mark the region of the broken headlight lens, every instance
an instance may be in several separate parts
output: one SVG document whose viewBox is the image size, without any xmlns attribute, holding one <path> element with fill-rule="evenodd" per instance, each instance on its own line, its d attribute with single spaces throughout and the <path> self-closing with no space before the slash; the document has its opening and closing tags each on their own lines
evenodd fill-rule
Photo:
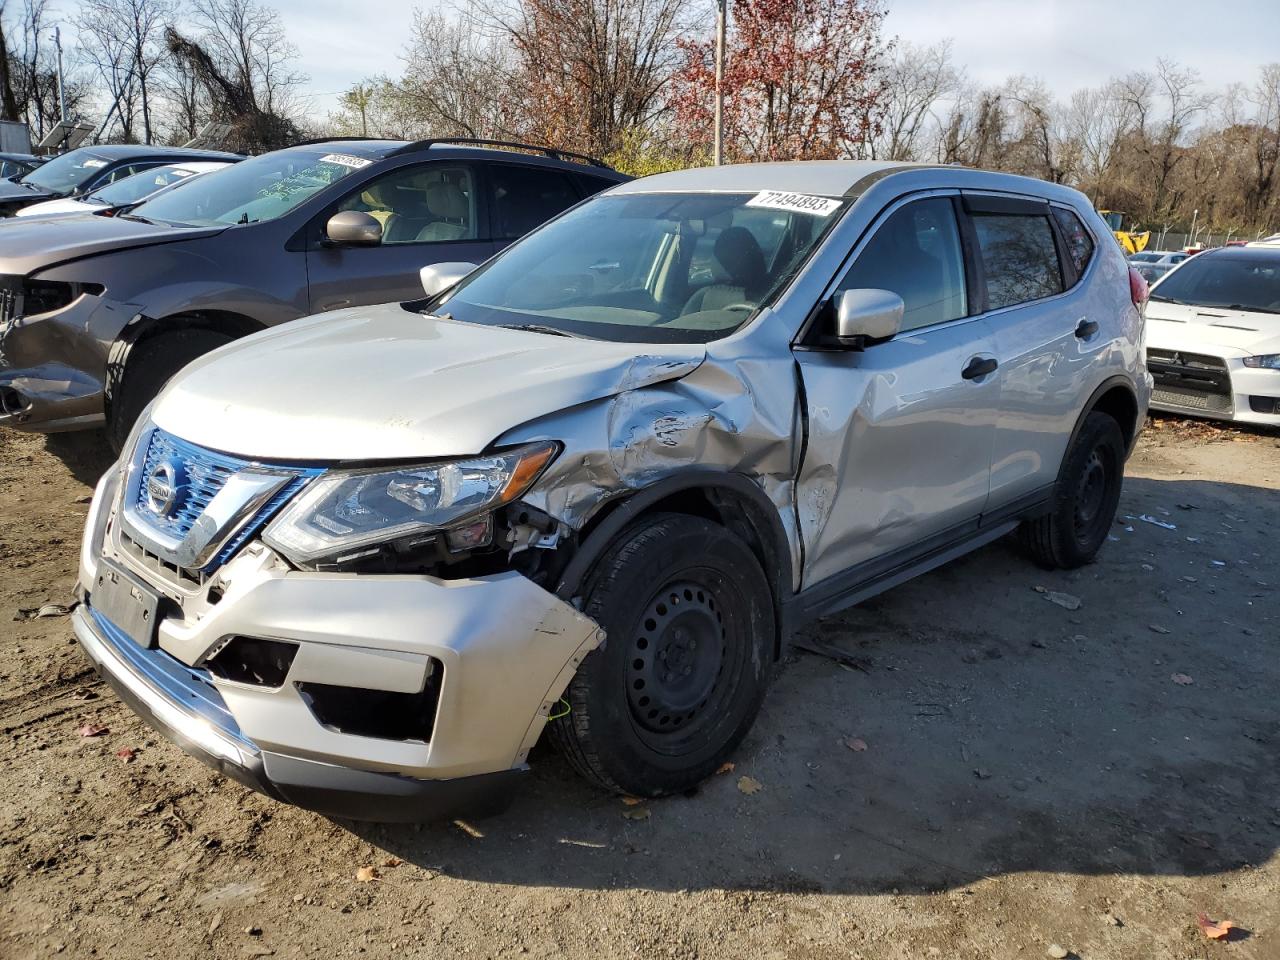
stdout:
<svg viewBox="0 0 1280 960">
<path fill-rule="evenodd" d="M 1262 355 L 1250 356 L 1243 359 L 1244 366 L 1254 368 L 1259 368 L 1280 369 L 1280 354 L 1273 354 L 1271 355 Z"/>
<path fill-rule="evenodd" d="M 27 279 L 23 282 L 22 293 L 23 298 L 22 309 L 23 315 L 32 316 L 53 312 L 65 308 L 84 294 L 100 295 L 104 288 L 99 284 L 88 284 L 57 281 Z"/>
<path fill-rule="evenodd" d="M 317 478 L 267 527 L 263 541 L 294 562 L 303 563 L 461 525 L 523 495 L 558 451 L 556 444 L 545 442 L 474 459 L 391 469 L 336 471 Z"/>
</svg>

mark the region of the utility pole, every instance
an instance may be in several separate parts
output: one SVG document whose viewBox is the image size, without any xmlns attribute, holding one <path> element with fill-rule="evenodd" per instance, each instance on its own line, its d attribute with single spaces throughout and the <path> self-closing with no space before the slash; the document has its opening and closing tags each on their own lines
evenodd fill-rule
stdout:
<svg viewBox="0 0 1280 960">
<path fill-rule="evenodd" d="M 64 122 L 67 118 L 63 70 L 63 56 L 60 35 L 60 27 L 55 27 L 54 37 L 57 61 L 57 87 L 59 103 L 59 118 Z"/>
<path fill-rule="evenodd" d="M 723 83 L 727 10 L 727 0 L 717 0 L 716 46 L 715 55 L 715 100 L 713 161 L 716 166 L 721 165 L 723 161 L 723 106 L 724 102 Z"/>
</svg>

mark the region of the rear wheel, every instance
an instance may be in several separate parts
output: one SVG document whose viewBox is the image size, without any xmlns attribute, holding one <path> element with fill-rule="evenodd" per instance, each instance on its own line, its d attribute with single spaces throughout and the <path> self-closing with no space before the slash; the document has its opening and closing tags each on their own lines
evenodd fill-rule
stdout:
<svg viewBox="0 0 1280 960">
<path fill-rule="evenodd" d="M 174 330 L 150 337 L 131 348 L 118 386 L 112 391 L 106 434 L 114 452 L 119 453 L 140 414 L 178 371 L 197 358 L 231 341 L 231 337 L 216 331 L 198 328 Z"/>
<path fill-rule="evenodd" d="M 585 659 L 567 692 L 571 712 L 551 725 L 551 736 L 580 773 L 608 790 L 653 797 L 688 789 L 715 771 L 750 728 L 763 699 L 771 671 L 775 616 L 769 583 L 750 548 L 726 529 L 701 518 L 663 513 L 629 530 L 600 560 L 587 586 L 585 612 L 603 626 L 607 640 Z"/>
<path fill-rule="evenodd" d="M 1125 447 L 1119 424 L 1107 414 L 1095 412 L 1088 415 L 1065 459 L 1055 492 L 1052 508 L 1046 515 L 1023 522 L 1019 532 L 1021 541 L 1038 563 L 1047 568 L 1075 568 L 1090 562 L 1104 543 L 1115 517 L 1122 486 Z"/>
</svg>

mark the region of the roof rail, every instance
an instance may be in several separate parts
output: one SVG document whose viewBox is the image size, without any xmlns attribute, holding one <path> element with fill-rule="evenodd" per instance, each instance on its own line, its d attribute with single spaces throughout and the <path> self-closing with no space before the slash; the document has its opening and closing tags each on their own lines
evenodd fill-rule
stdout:
<svg viewBox="0 0 1280 960">
<path fill-rule="evenodd" d="M 391 155 L 395 155 L 425 150 L 436 144 L 490 147 L 498 147 L 525 150 L 543 154 L 551 158 L 561 160 L 574 160 L 605 169 L 612 169 L 608 164 L 598 158 L 575 152 L 556 148 L 514 141 L 496 140 L 479 138 L 443 137 L 416 141 L 394 151 Z"/>
</svg>

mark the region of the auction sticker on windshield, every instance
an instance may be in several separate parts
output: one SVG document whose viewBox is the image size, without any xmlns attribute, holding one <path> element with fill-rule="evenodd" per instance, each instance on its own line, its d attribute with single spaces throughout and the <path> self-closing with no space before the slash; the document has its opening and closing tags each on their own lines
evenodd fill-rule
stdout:
<svg viewBox="0 0 1280 960">
<path fill-rule="evenodd" d="M 810 214 L 817 216 L 828 216 L 840 207 L 842 201 L 824 197 L 787 192 L 766 190 L 759 193 L 745 204 L 749 207 L 770 208 Z"/>
<path fill-rule="evenodd" d="M 320 162 L 327 162 L 348 167 L 354 169 L 358 169 L 368 166 L 372 161 L 367 159 L 349 155 L 339 154 L 328 154 L 320 158 Z"/>
</svg>

